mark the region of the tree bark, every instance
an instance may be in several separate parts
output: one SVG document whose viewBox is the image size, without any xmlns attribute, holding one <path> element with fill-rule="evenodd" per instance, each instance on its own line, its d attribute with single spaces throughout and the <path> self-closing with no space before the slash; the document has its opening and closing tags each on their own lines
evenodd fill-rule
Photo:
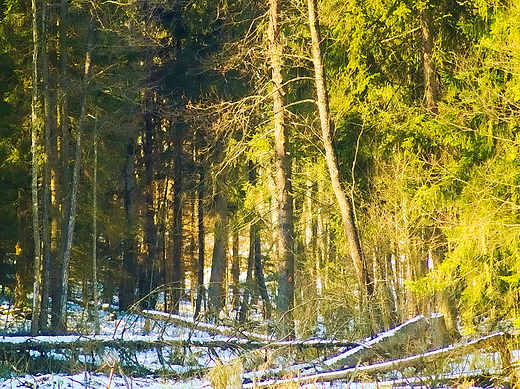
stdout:
<svg viewBox="0 0 520 389">
<path fill-rule="evenodd" d="M 319 112 L 321 129 L 327 164 L 331 180 L 333 190 L 339 206 L 345 234 L 348 241 L 351 256 L 355 267 L 361 290 L 362 300 L 373 295 L 374 288 L 363 251 L 355 218 L 353 202 L 347 197 L 340 173 L 337 158 L 332 139 L 332 130 L 325 73 L 324 69 L 322 52 L 320 44 L 321 40 L 320 35 L 318 15 L 316 4 L 316 0 L 308 0 L 309 23 L 312 43 L 312 55 L 315 72 L 315 79 L 317 94 L 317 104 Z"/>
<path fill-rule="evenodd" d="M 283 61 L 283 45 L 281 40 L 279 26 L 280 0 L 270 0 L 268 37 L 269 41 L 269 58 L 271 69 L 271 78 L 273 85 L 273 107 L 275 150 L 276 182 L 278 194 L 278 224 L 279 230 L 278 253 L 278 287 L 278 312 L 280 316 L 280 325 L 279 332 L 281 337 L 294 337 L 294 329 L 293 309 L 294 305 L 294 227 L 291 161 L 288 148 L 288 134 L 285 116 L 285 108 L 282 71 Z"/>
</svg>

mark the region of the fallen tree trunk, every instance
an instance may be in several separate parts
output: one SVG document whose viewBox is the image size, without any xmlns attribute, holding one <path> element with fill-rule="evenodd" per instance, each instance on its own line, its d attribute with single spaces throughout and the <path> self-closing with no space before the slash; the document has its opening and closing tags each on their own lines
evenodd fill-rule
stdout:
<svg viewBox="0 0 520 389">
<path fill-rule="evenodd" d="M 333 357 L 327 359 L 323 358 L 310 362 L 290 366 L 284 369 L 280 368 L 266 370 L 253 373 L 247 373 L 243 375 L 245 381 L 251 381 L 255 374 L 258 379 L 275 378 L 285 374 L 296 372 L 302 375 L 307 375 L 334 368 L 341 368 L 358 366 L 359 364 L 379 358 L 385 358 L 390 351 L 399 357 L 403 357 L 406 351 L 408 355 L 422 351 L 409 346 L 414 341 L 423 340 L 430 329 L 429 321 L 423 316 L 419 315 L 392 329 L 384 332 L 373 338 L 360 344 L 354 344 L 347 346 L 348 350 L 343 349 L 340 353 Z M 402 350 L 402 345 L 406 345 L 408 350 Z"/>
<path fill-rule="evenodd" d="M 140 313 L 144 316 L 154 320 L 167 322 L 191 329 L 206 332 L 211 334 L 251 340 L 261 342 L 268 342 L 273 340 L 270 336 L 246 331 L 241 331 L 230 327 L 202 322 L 178 315 L 157 311 L 145 310 Z"/>
<path fill-rule="evenodd" d="M 279 385 L 295 383 L 298 384 L 306 384 L 320 382 L 328 382 L 343 379 L 349 379 L 353 380 L 357 375 L 364 374 L 380 374 L 395 370 L 403 370 L 404 368 L 421 366 L 444 359 L 453 358 L 470 353 L 475 350 L 483 349 L 492 347 L 501 348 L 504 341 L 505 334 L 502 332 L 489 335 L 464 344 L 456 345 L 418 355 L 376 364 L 345 369 L 281 380 L 270 380 L 245 384 L 243 388 L 259 388 L 268 387 L 272 385 Z"/>
<path fill-rule="evenodd" d="M 430 327 L 428 322 L 424 316 L 419 315 L 392 329 L 384 332 L 372 339 L 342 353 L 326 360 L 320 364 L 326 368 L 352 367 L 376 358 L 385 358 L 389 351 L 400 354 L 398 357 L 404 356 L 402 353 L 412 354 L 419 351 L 411 347 L 413 341 L 419 339 L 423 340 Z M 402 350 L 403 345 L 407 346 L 407 350 Z"/>
</svg>

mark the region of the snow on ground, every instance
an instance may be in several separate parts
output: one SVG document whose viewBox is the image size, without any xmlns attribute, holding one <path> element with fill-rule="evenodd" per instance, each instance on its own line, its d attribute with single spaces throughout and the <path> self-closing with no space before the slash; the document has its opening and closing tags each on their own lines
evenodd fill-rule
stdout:
<svg viewBox="0 0 520 389">
<path fill-rule="evenodd" d="M 208 389 L 212 388 L 209 380 L 204 378 L 177 379 L 158 376 L 134 377 L 123 374 L 119 367 L 123 363 L 115 350 L 106 349 L 104 354 L 94 360 L 88 360 L 89 356 L 83 356 L 83 362 L 94 362 L 98 366 L 102 366 L 104 373 L 83 371 L 75 374 L 52 374 L 28 375 L 21 372 L 14 377 L 12 371 L 3 372 L 0 359 L 0 388 L 61 389 L 179 389 Z M 202 341 L 226 340 L 230 337 L 211 335 L 207 333 L 152 320 L 136 315 L 115 314 L 104 310 L 99 310 L 101 335 L 104 339 L 121 338 L 128 340 L 158 339 L 196 339 Z M 81 335 L 58 337 L 32 337 L 28 336 L 10 337 L 4 341 L 16 342 L 61 341 L 65 342 L 92 337 L 93 329 L 93 319 L 77 305 L 70 305 L 70 325 Z M 413 383 L 402 380 L 385 383 L 350 383 L 343 381 L 337 381 L 333 383 L 318 383 L 301 386 L 305 389 L 369 389 L 392 388 L 407 389 L 411 388 L 420 389 L 420 383 Z M 29 320 L 15 319 L 12 311 L 8 307 L 0 306 L 0 342 L 5 338 L 1 334 L 28 333 L 30 326 Z M 193 348 L 190 355 L 185 355 L 196 367 L 207 368 L 215 365 L 215 354 L 209 353 L 207 349 Z M 156 372 L 162 366 L 156 349 L 137 353 L 139 365 Z M 164 356 L 168 361 L 168 368 L 182 374 L 187 369 L 180 364 L 176 365 L 166 349 Z M 218 359 L 224 362 L 235 358 L 234 354 L 225 350 L 218 350 Z M 58 352 L 52 355 L 57 359 L 66 358 L 66 354 Z M 189 317 L 187 306 L 180 312 Z"/>
</svg>

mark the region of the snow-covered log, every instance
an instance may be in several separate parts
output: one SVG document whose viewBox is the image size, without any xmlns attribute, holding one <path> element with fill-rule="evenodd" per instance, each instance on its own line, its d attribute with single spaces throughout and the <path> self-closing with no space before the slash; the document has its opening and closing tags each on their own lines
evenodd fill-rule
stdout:
<svg viewBox="0 0 520 389">
<path fill-rule="evenodd" d="M 429 323 L 423 315 L 419 315 L 390 330 L 383 332 L 374 338 L 324 361 L 320 364 L 326 368 L 352 367 L 377 358 L 385 358 L 389 352 L 395 353 L 400 351 L 404 345 L 405 349 L 400 352 L 408 352 L 410 355 L 419 350 L 414 350 L 411 344 L 415 341 L 419 340 L 423 341 L 427 334 L 430 328 Z"/>
<path fill-rule="evenodd" d="M 192 318 L 185 317 L 178 315 L 157 311 L 146 310 L 142 311 L 142 315 L 151 319 L 159 321 L 163 321 L 188 328 L 205 332 L 216 335 L 221 335 L 236 338 L 241 338 L 261 342 L 268 342 L 273 340 L 270 336 L 246 331 L 240 331 L 230 327 L 202 322 L 193 320 Z"/>
<path fill-rule="evenodd" d="M 502 331 L 462 344 L 447 347 L 433 351 L 396 360 L 389 361 L 371 365 L 355 367 L 339 370 L 281 380 L 268 380 L 259 382 L 244 384 L 243 389 L 268 387 L 274 385 L 281 385 L 294 383 L 299 384 L 307 384 L 319 382 L 327 382 L 344 379 L 355 380 L 356 376 L 361 375 L 369 375 L 386 373 L 392 371 L 401 371 L 408 367 L 416 367 L 439 361 L 458 357 L 472 352 L 476 350 L 484 349 L 493 347 L 498 348 L 502 347 L 505 335 Z"/>
</svg>

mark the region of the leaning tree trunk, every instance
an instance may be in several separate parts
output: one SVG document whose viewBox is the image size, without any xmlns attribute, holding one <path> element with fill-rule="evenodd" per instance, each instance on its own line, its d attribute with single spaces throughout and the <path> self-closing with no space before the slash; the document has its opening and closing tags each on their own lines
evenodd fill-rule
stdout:
<svg viewBox="0 0 520 389">
<path fill-rule="evenodd" d="M 319 112 L 321 129 L 327 164 L 331 180 L 333 190 L 339 205 L 345 234 L 347 238 L 351 256 L 354 263 L 360 286 L 363 301 L 369 296 L 373 295 L 374 288 L 364 255 L 362 248 L 356 223 L 352 200 L 346 195 L 344 186 L 340 177 L 339 166 L 332 140 L 332 132 L 327 89 L 322 54 L 320 44 L 321 39 L 320 36 L 318 16 L 316 5 L 316 0 L 308 0 L 309 22 L 312 44 L 312 54 L 315 71 L 315 78 L 317 93 L 317 104 Z"/>
<path fill-rule="evenodd" d="M 58 331 L 63 332 L 67 330 L 67 310 L 68 290 L 69 274 L 76 215 L 82 155 L 82 139 L 87 113 L 87 103 L 88 87 L 90 75 L 91 55 L 93 44 L 93 32 L 92 30 L 93 20 L 92 16 L 89 23 L 89 28 L 87 40 L 87 49 L 85 57 L 83 85 L 84 87 L 80 109 L 80 115 L 78 123 L 75 158 L 73 172 L 71 187 L 69 217 L 66 233 L 65 247 L 60 272 L 60 290 L 58 312 L 59 316 Z"/>
<path fill-rule="evenodd" d="M 275 150 L 276 184 L 278 191 L 278 224 L 279 228 L 278 257 L 279 288 L 278 295 L 278 312 L 280 316 L 280 327 L 279 332 L 282 337 L 292 337 L 294 333 L 293 309 L 294 305 L 294 233 L 293 200 L 291 177 L 291 161 L 288 150 L 288 134 L 286 122 L 282 71 L 283 59 L 283 45 L 281 39 L 279 27 L 280 0 L 270 0 L 268 37 L 269 41 L 269 59 L 271 67 L 271 75 L 273 86 L 273 107 Z"/>
</svg>

